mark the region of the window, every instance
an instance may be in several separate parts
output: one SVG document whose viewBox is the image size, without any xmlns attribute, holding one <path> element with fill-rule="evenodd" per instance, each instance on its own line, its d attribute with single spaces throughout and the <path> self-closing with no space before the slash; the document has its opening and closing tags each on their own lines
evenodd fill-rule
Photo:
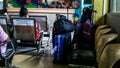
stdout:
<svg viewBox="0 0 120 68">
<path fill-rule="evenodd" d="M 119 13 L 120 11 L 120 6 L 119 8 L 120 4 L 120 0 L 111 0 L 110 3 L 110 12 L 114 12 Z"/>
</svg>

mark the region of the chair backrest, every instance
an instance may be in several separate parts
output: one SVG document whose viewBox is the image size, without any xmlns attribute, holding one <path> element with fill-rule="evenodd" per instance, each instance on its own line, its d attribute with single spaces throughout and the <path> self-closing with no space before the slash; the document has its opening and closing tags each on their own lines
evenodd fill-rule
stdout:
<svg viewBox="0 0 120 68">
<path fill-rule="evenodd" d="M 5 17 L 0 17 L 0 24 L 6 33 L 8 33 L 8 27 L 6 26 L 8 26 L 7 22 L 7 18 Z"/>
<path fill-rule="evenodd" d="M 10 18 L 20 18 L 20 16 L 18 15 L 9 15 Z"/>
<path fill-rule="evenodd" d="M 95 35 L 96 36 L 100 30 L 108 27 L 107 25 L 102 25 L 98 26 L 96 30 Z"/>
<path fill-rule="evenodd" d="M 103 51 L 107 44 L 114 40 L 118 37 L 118 34 L 115 34 L 112 33 L 108 34 L 102 35 L 96 47 L 96 56 L 97 62 L 99 62 L 101 54 L 103 53 Z"/>
<path fill-rule="evenodd" d="M 119 68 L 120 66 L 120 44 L 119 43 L 115 44 L 116 43 L 112 44 L 108 44 L 103 51 L 102 56 L 101 54 L 100 61 L 98 63 L 98 68 Z"/>
<path fill-rule="evenodd" d="M 110 28 L 105 28 L 100 30 L 99 29 L 99 33 L 98 31 L 97 34 L 95 36 L 95 49 L 97 47 L 100 37 L 102 37 L 102 35 L 107 34 L 111 31 L 113 30 Z"/>
<path fill-rule="evenodd" d="M 9 21 L 13 20 L 11 19 L 14 18 L 20 18 L 20 16 L 18 15 L 9 15 Z"/>
<path fill-rule="evenodd" d="M 105 19 L 106 17 L 105 21 L 106 19 L 105 24 L 106 24 L 113 29 L 116 33 L 120 34 L 120 28 L 119 30 L 120 24 L 120 13 L 107 13 Z"/>
<path fill-rule="evenodd" d="M 36 32 L 35 21 L 33 18 L 12 18 L 13 28 L 13 33 L 14 37 L 18 40 L 31 41 L 35 41 L 35 36 Z"/>
<path fill-rule="evenodd" d="M 34 18 L 36 21 L 37 22 L 40 24 L 41 28 L 41 30 L 46 31 L 48 31 L 47 21 L 47 17 L 45 16 L 39 16 L 33 15 L 29 15 L 30 18 Z"/>
</svg>

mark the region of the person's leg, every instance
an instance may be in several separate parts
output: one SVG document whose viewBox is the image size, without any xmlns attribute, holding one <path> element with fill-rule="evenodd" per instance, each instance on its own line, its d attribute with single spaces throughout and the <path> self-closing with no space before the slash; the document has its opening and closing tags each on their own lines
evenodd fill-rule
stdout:
<svg viewBox="0 0 120 68">
<path fill-rule="evenodd" d="M 5 67 L 5 58 L 10 55 L 12 55 L 12 56 L 10 56 L 10 58 L 7 59 L 7 61 L 10 65 L 12 65 L 12 60 L 13 60 L 14 52 L 12 52 L 16 50 L 17 43 L 15 39 L 11 39 L 13 41 L 7 44 L 7 47 L 5 48 L 4 47 L 0 47 L 2 50 L 1 50 L 1 60 L 0 60 L 0 65 L 1 67 Z M 5 52 L 3 52 L 4 50 L 5 49 Z M 7 56 L 4 55 L 7 54 Z M 9 52 L 11 52 L 10 54 Z M 13 43 L 11 44 L 11 43 Z M 11 49 L 11 50 L 10 50 Z M 10 50 L 10 51 L 9 50 Z M 9 54 L 8 53 L 9 53 Z"/>
<path fill-rule="evenodd" d="M 0 67 L 5 67 L 5 63 L 4 54 L 6 51 L 7 47 L 6 43 L 5 45 L 0 46 Z"/>
<path fill-rule="evenodd" d="M 1 58 L 0 63 L 0 67 L 5 67 L 5 59 Z"/>
<path fill-rule="evenodd" d="M 17 42 L 16 39 L 12 38 L 11 40 L 13 41 L 9 44 L 8 45 L 7 49 L 12 49 L 14 51 L 16 51 Z M 12 56 L 9 58 L 8 58 L 7 62 L 8 62 L 11 67 L 12 65 L 12 61 L 14 56 L 14 52 L 13 55 L 11 50 L 11 52 Z M 11 45 L 11 43 L 12 43 L 12 44 Z"/>
</svg>

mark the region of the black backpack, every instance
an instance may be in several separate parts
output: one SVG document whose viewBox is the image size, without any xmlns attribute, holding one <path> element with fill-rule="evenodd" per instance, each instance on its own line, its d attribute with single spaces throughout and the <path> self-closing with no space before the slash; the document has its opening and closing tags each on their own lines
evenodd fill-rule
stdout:
<svg viewBox="0 0 120 68">
<path fill-rule="evenodd" d="M 72 32 L 74 29 L 75 28 L 73 24 L 70 20 L 66 19 L 67 18 L 63 15 L 58 15 L 57 19 L 54 23 L 54 30 L 53 28 L 54 33 L 58 34 L 62 34 L 70 32 Z"/>
</svg>

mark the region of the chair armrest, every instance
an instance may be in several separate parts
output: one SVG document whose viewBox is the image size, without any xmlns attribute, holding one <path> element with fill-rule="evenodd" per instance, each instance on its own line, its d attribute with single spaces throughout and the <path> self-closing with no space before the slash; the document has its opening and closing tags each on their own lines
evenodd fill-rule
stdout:
<svg viewBox="0 0 120 68">
<path fill-rule="evenodd" d="M 16 45 L 12 42 L 14 41 L 9 41 L 7 44 L 7 45 L 7 49 L 5 53 L 1 53 L 1 57 L 7 59 L 8 59 L 14 55 L 15 51 L 14 45 Z M 10 48 L 8 48 L 8 47 L 12 47 Z"/>
<path fill-rule="evenodd" d="M 42 32 L 44 33 L 44 37 L 50 37 L 50 32 L 49 31 L 47 32 Z"/>
</svg>

